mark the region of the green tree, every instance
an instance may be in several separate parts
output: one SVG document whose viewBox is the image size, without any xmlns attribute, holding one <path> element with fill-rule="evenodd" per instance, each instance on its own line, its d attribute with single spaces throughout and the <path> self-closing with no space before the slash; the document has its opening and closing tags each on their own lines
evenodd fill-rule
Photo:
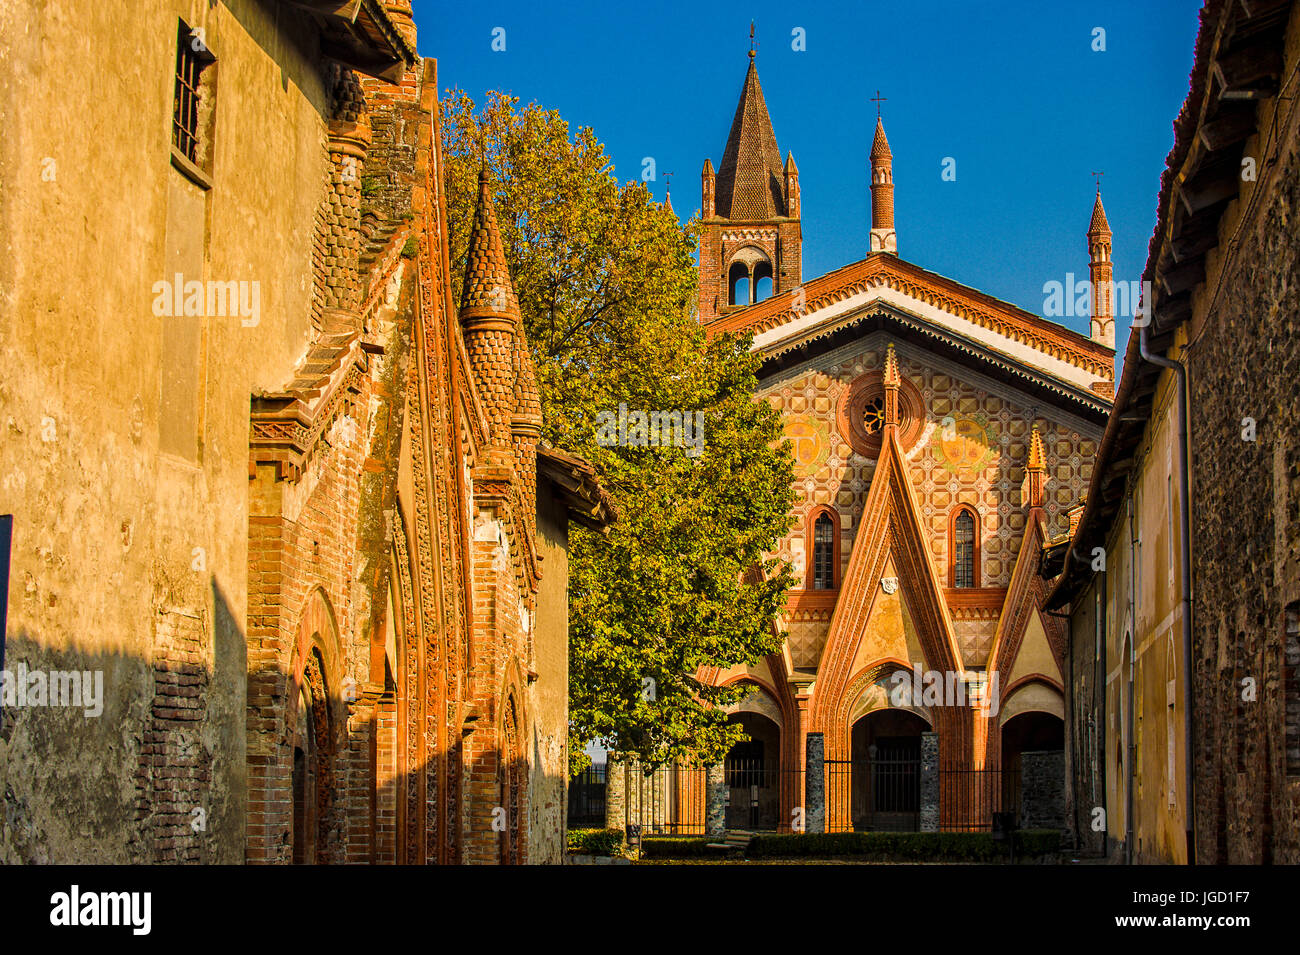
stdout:
<svg viewBox="0 0 1300 955">
<path fill-rule="evenodd" d="M 577 528 L 571 536 L 570 741 L 576 769 L 587 741 L 597 739 L 621 754 L 654 763 L 686 756 L 716 762 L 743 733 L 719 709 L 741 698 L 744 690 L 703 686 L 694 676 L 700 667 L 754 663 L 781 645 L 772 622 L 792 581 L 787 564 L 766 558 L 789 527 L 793 462 L 776 411 L 753 398 L 758 364 L 745 337 L 705 335 L 695 320 L 694 222 L 685 230 L 672 211 L 655 202 L 643 182 L 620 183 L 602 145 L 589 127 L 574 133 L 558 113 L 493 92 L 480 112 L 465 93 L 452 90 L 444 100 L 442 126 L 453 275 L 463 270 L 480 167 L 489 171 L 506 254 L 538 372 L 547 441 L 593 461 L 621 516 L 605 536 Z M 679 412 L 702 432 L 699 445 L 660 447 L 612 443 L 620 410 Z"/>
</svg>

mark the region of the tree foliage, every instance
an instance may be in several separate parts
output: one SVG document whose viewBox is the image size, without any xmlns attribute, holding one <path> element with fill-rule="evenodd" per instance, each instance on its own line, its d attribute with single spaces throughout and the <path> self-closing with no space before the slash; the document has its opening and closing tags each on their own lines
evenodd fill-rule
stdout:
<svg viewBox="0 0 1300 955">
<path fill-rule="evenodd" d="M 588 127 L 573 133 L 558 113 L 493 92 L 480 111 L 463 92 L 452 91 L 443 102 L 443 139 L 453 275 L 463 270 L 480 168 L 488 169 L 505 250 L 538 372 L 547 441 L 591 460 L 617 504 L 619 519 L 604 536 L 575 527 L 570 537 L 570 726 L 575 765 L 587 741 L 597 739 L 622 755 L 656 763 L 677 757 L 717 761 L 742 734 L 720 710 L 742 697 L 743 689 L 706 687 L 695 678 L 699 668 L 752 664 L 780 647 L 773 620 L 791 580 L 787 564 L 766 558 L 789 527 L 793 464 L 776 411 L 753 398 L 758 364 L 745 337 L 706 336 L 693 318 L 695 237 L 641 182 L 619 183 L 603 146 Z M 610 445 L 610 423 L 623 406 L 630 417 L 635 411 L 681 412 L 703 423 L 701 447 Z"/>
</svg>

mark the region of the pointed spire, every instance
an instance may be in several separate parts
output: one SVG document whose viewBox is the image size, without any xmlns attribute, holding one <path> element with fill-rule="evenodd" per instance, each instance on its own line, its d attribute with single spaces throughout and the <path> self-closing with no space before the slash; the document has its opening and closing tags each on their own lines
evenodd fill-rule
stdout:
<svg viewBox="0 0 1300 955">
<path fill-rule="evenodd" d="M 528 400 L 516 378 L 518 340 L 522 335 L 519 309 L 503 250 L 486 169 L 480 171 L 478 200 L 469 243 L 459 317 L 464 333 L 469 368 L 489 419 L 489 445 L 483 460 L 487 465 L 508 469 L 514 468 L 516 455 L 511 449 L 513 420 L 522 407 L 524 418 L 528 417 Z"/>
<path fill-rule="evenodd" d="M 892 159 L 892 155 L 883 125 L 883 119 L 878 116 L 876 128 L 872 146 L 869 157 L 872 161 L 883 159 Z"/>
<path fill-rule="evenodd" d="M 1037 424 L 1034 424 L 1031 431 L 1027 470 L 1027 502 L 1030 508 L 1042 508 L 1046 475 L 1046 455 Z"/>
<path fill-rule="evenodd" d="M 461 319 L 477 314 L 494 315 L 517 320 L 519 316 L 518 304 L 505 258 L 486 169 L 481 169 L 479 176 L 479 194 L 469 244 L 461 303 Z"/>
<path fill-rule="evenodd" d="M 800 216 L 800 194 L 799 190 L 798 169 L 795 163 L 792 152 L 788 152 L 784 168 L 784 195 L 787 216 L 797 220 Z"/>
<path fill-rule="evenodd" d="M 1103 234 L 1110 235 L 1111 232 L 1103 206 L 1099 188 L 1098 188 L 1088 232 L 1089 236 Z"/>
<path fill-rule="evenodd" d="M 702 217 L 706 219 L 711 218 L 715 215 L 715 172 L 710 159 L 706 158 L 704 164 L 701 177 Z"/>
<path fill-rule="evenodd" d="M 1041 437 L 1037 425 L 1032 425 L 1028 462 L 1027 466 L 1030 470 L 1045 471 L 1046 467 L 1046 456 Z"/>
<path fill-rule="evenodd" d="M 891 342 L 887 347 L 884 364 L 883 375 L 883 386 L 898 388 L 901 384 L 901 375 L 894 346 Z"/>
<path fill-rule="evenodd" d="M 898 400 L 901 383 L 901 374 L 892 341 L 887 347 L 882 374 L 882 382 L 884 389 L 884 419 L 883 424 L 885 428 L 897 427 L 899 420 L 899 407 Z"/>
<path fill-rule="evenodd" d="M 892 177 L 892 154 L 885 134 L 882 120 L 878 117 L 875 135 L 870 154 L 871 180 L 871 214 L 870 253 L 884 252 L 897 253 L 897 242 L 894 217 L 894 189 Z"/>
<path fill-rule="evenodd" d="M 717 176 L 716 189 L 716 215 L 733 220 L 760 221 L 786 215 L 783 197 L 783 170 L 776 138 L 759 81 L 752 50 L 748 69 Z"/>
<path fill-rule="evenodd" d="M 1099 183 L 1087 235 L 1090 262 L 1089 267 L 1092 302 L 1090 325 L 1090 339 L 1114 349 L 1115 339 L 1113 288 L 1113 265 L 1111 259 L 1112 235 L 1103 207 Z"/>
</svg>

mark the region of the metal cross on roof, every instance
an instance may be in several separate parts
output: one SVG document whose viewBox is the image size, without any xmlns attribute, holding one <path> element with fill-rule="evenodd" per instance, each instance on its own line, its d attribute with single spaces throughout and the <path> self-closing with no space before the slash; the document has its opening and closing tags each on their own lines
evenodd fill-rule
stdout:
<svg viewBox="0 0 1300 955">
<path fill-rule="evenodd" d="M 880 90 L 877 89 L 875 97 L 871 97 L 870 100 L 876 103 L 877 107 L 878 118 L 880 117 L 881 109 L 880 104 L 888 99 L 880 95 Z"/>
<path fill-rule="evenodd" d="M 1100 194 L 1100 178 L 1106 173 L 1102 172 L 1094 171 L 1089 174 L 1093 176 L 1096 183 L 1097 193 Z"/>
</svg>

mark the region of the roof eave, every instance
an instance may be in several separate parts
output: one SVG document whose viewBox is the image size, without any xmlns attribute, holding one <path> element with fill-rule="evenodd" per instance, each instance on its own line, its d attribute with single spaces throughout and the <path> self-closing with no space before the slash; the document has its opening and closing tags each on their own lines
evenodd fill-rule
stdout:
<svg viewBox="0 0 1300 955">
<path fill-rule="evenodd" d="M 288 5 L 313 15 L 321 31 L 321 52 L 329 58 L 363 74 L 394 83 L 399 82 L 405 70 L 419 61 L 416 50 L 401 33 L 378 0 L 282 0 Z"/>
</svg>

